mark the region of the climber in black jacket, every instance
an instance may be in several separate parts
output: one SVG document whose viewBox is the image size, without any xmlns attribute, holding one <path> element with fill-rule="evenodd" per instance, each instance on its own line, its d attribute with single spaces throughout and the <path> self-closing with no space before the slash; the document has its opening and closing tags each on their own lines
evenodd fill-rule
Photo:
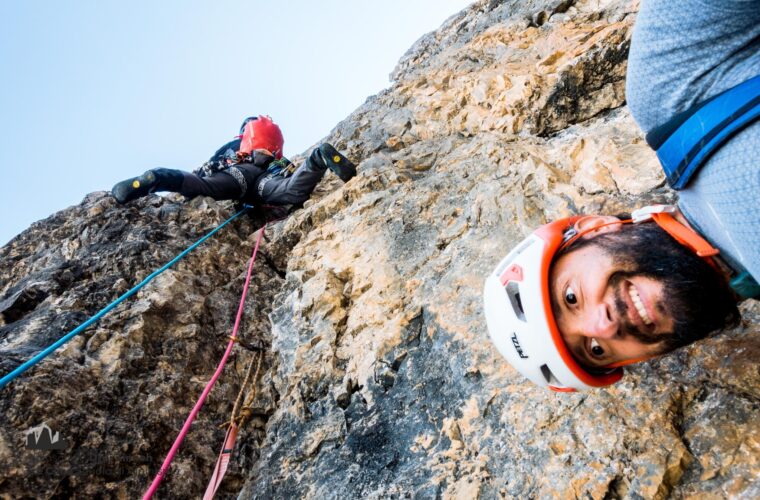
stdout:
<svg viewBox="0 0 760 500">
<path fill-rule="evenodd" d="M 331 145 L 325 143 L 314 149 L 301 166 L 297 168 L 281 154 L 284 142 L 280 128 L 268 116 L 248 117 L 242 124 L 238 138 L 224 145 L 200 168 L 193 173 L 164 168 L 151 169 L 142 175 L 119 182 L 112 189 L 113 196 L 122 204 L 158 191 L 176 192 L 190 198 L 197 196 L 209 196 L 217 200 L 237 200 L 254 205 L 301 205 L 306 201 L 328 168 L 346 182 L 356 175 L 355 166 Z"/>
</svg>

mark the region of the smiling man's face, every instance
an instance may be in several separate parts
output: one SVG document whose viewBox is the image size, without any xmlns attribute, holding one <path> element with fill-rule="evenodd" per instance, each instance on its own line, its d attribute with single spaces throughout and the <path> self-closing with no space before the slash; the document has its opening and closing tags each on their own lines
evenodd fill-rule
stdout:
<svg viewBox="0 0 760 500">
<path fill-rule="evenodd" d="M 738 320 L 739 314 L 735 301 L 723 278 L 707 263 L 678 243 L 653 223 L 621 224 L 615 216 L 587 216 L 576 222 L 575 228 L 585 236 L 555 257 L 549 276 L 550 297 L 555 320 L 565 343 L 577 361 L 583 366 L 597 368 L 652 357 L 691 343 Z"/>
<path fill-rule="evenodd" d="M 661 349 L 659 336 L 665 336 L 673 332 L 674 322 L 667 308 L 663 284 L 654 279 L 629 273 L 630 269 L 622 269 L 602 247 L 589 245 L 559 257 L 554 264 L 550 276 L 552 305 L 556 322 L 566 344 L 578 362 L 587 367 L 601 367 L 634 359 L 647 358 L 658 354 Z"/>
</svg>

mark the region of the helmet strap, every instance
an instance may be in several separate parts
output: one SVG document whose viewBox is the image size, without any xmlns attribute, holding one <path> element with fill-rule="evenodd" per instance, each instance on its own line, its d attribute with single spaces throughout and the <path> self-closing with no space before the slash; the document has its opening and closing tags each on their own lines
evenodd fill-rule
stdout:
<svg viewBox="0 0 760 500">
<path fill-rule="evenodd" d="M 705 239 L 689 226 L 681 222 L 673 215 L 677 213 L 676 207 L 668 205 L 655 205 L 653 206 L 644 207 L 633 212 L 632 216 L 634 223 L 639 223 L 653 220 L 659 227 L 665 231 L 679 243 L 687 248 L 704 260 L 722 275 L 725 274 L 713 257 L 719 255 L 719 250 L 714 247 Z"/>
<path fill-rule="evenodd" d="M 628 223 L 632 223 L 633 219 L 622 220 L 618 220 L 598 225 L 580 231 L 576 228 L 583 219 L 583 218 L 574 224 L 574 226 L 567 230 L 564 237 L 565 239 L 556 252 L 558 253 L 562 251 L 584 236 L 599 230 L 604 227 Z"/>
<path fill-rule="evenodd" d="M 719 251 L 692 229 L 682 224 L 669 213 L 655 213 L 651 215 L 655 222 L 682 245 L 690 249 L 700 257 L 707 258 L 717 255 Z"/>
<path fill-rule="evenodd" d="M 630 223 L 640 223 L 652 220 L 679 243 L 687 248 L 703 259 L 714 268 L 722 273 L 722 271 L 712 257 L 719 255 L 719 250 L 714 247 L 705 239 L 690 227 L 682 223 L 674 217 L 675 207 L 667 205 L 656 205 L 642 208 L 634 212 L 631 219 L 615 221 L 598 225 L 581 231 L 577 231 L 577 226 L 583 219 L 579 220 L 575 225 L 566 232 L 564 241 L 558 250 L 560 252 L 582 237 L 607 226 Z"/>
<path fill-rule="evenodd" d="M 610 369 L 619 368 L 633 364 L 645 361 L 650 360 L 657 357 L 657 355 L 651 355 L 649 356 L 644 356 L 630 359 L 616 362 L 605 366 L 606 369 Z"/>
</svg>

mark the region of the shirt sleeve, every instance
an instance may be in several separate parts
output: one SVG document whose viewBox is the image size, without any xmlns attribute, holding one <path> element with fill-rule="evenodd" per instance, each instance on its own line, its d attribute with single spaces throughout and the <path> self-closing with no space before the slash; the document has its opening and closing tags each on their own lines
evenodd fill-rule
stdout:
<svg viewBox="0 0 760 500">
<path fill-rule="evenodd" d="M 642 0 L 632 36 L 626 83 L 626 97 L 630 111 L 641 128 L 646 133 L 668 121 L 674 116 L 756 75 L 760 67 L 760 0 Z"/>
</svg>

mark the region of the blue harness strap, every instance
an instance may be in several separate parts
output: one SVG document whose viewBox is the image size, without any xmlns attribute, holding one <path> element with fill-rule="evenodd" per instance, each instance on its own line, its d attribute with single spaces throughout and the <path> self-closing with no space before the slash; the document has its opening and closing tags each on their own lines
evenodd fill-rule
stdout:
<svg viewBox="0 0 760 500">
<path fill-rule="evenodd" d="M 671 187 L 677 190 L 682 189 L 710 155 L 718 149 L 727 139 L 760 116 L 760 74 L 721 93 L 707 101 L 679 115 L 647 134 L 646 140 L 656 152 Z"/>
</svg>

